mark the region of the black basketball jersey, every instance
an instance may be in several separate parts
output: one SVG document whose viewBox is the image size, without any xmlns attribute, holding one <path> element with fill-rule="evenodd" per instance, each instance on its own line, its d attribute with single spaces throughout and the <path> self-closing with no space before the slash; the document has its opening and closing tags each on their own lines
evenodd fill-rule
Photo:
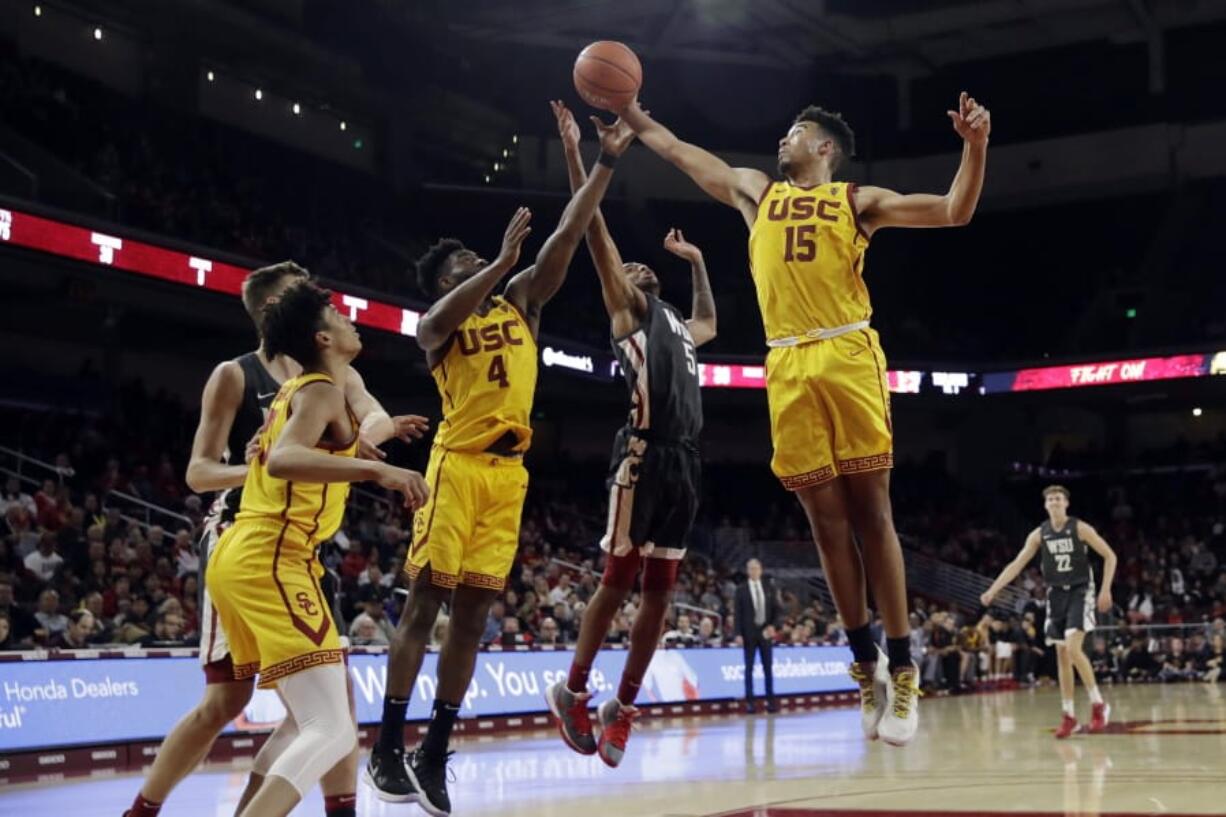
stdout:
<svg viewBox="0 0 1226 817">
<path fill-rule="evenodd" d="M 281 386 L 267 370 L 255 352 L 249 352 L 235 359 L 242 370 L 244 378 L 244 392 L 228 436 L 226 461 L 237 464 L 243 461 L 247 444 L 263 425 L 268 411 Z M 218 506 L 221 522 L 227 525 L 233 522 L 241 502 L 241 486 L 225 490 L 218 498 Z"/>
<path fill-rule="evenodd" d="M 1071 586 L 1087 584 L 1093 580 L 1089 561 L 1088 546 L 1077 534 L 1077 518 L 1069 516 L 1062 530 L 1055 530 L 1049 520 L 1043 522 L 1040 527 L 1041 547 L 1041 566 L 1044 580 L 1048 586 Z"/>
<path fill-rule="evenodd" d="M 612 346 L 630 391 L 632 404 L 627 426 L 663 441 L 678 441 L 696 445 L 702 426 L 702 412 L 698 368 L 694 343 L 684 320 L 675 308 L 650 294 L 646 294 L 647 310 L 638 329 L 625 337 L 613 339 Z"/>
</svg>

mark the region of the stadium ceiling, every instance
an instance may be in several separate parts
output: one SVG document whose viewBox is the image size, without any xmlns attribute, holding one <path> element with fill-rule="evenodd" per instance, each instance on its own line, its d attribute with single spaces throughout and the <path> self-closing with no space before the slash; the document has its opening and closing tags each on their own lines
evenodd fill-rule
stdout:
<svg viewBox="0 0 1226 817">
<path fill-rule="evenodd" d="M 472 40 L 574 50 L 577 45 L 599 39 L 621 39 L 646 58 L 785 69 L 815 66 L 844 73 L 896 74 L 902 77 L 922 76 L 948 64 L 980 60 L 1098 40 L 1151 43 L 1151 72 L 1161 72 L 1161 31 L 1226 19 L 1226 1 L 1209 0 L 542 0 L 533 3 L 459 3 L 446 11 L 452 33 Z M 388 6 L 403 6 L 399 0 L 382 0 Z"/>
</svg>

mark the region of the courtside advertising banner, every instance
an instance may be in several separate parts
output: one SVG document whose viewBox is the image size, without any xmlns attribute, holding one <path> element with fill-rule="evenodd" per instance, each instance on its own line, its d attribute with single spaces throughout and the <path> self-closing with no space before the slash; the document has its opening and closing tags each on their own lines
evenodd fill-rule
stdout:
<svg viewBox="0 0 1226 817">
<path fill-rule="evenodd" d="M 0 664 L 0 752 L 160 738 L 198 701 L 203 689 L 203 675 L 195 657 L 13 661 Z M 543 689 L 568 675 L 570 650 L 522 652 L 480 652 L 473 680 L 461 709 L 463 718 L 544 712 Z M 740 698 L 744 694 L 743 654 L 740 648 L 666 649 L 656 653 L 642 684 L 639 703 L 645 704 Z M 776 694 L 791 694 L 847 691 L 855 688 L 847 673 L 851 651 L 842 647 L 778 647 L 773 654 Z M 379 722 L 386 677 L 386 655 L 352 655 L 348 664 L 360 723 Z M 275 692 L 259 689 L 244 713 L 227 731 L 269 730 L 284 717 L 284 710 Z M 590 675 L 597 704 L 614 693 L 628 653 L 618 650 L 601 652 Z M 428 654 L 409 706 L 408 719 L 426 720 L 434 694 L 437 654 Z M 761 664 L 755 665 L 756 691 L 763 693 Z"/>
</svg>

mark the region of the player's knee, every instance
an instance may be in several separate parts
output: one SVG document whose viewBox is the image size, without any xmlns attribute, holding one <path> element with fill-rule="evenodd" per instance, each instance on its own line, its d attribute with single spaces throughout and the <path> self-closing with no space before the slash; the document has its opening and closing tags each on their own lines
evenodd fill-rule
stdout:
<svg viewBox="0 0 1226 817">
<path fill-rule="evenodd" d="M 601 578 L 601 584 L 613 591 L 625 594 L 632 590 L 638 571 L 640 558 L 637 550 L 633 550 L 622 556 L 609 555 L 606 560 L 605 568 Z"/>
<path fill-rule="evenodd" d="M 345 699 L 345 669 L 338 664 L 310 669 L 287 677 L 278 684 L 288 708 L 294 713 L 298 732 L 269 768 L 268 775 L 284 777 L 299 793 L 304 793 L 316 784 L 323 775 L 351 751 L 357 739 L 356 730 Z"/>
<path fill-rule="evenodd" d="M 314 786 L 326 773 L 350 754 L 357 743 L 357 733 L 352 721 L 347 717 L 342 719 L 330 718 L 319 718 L 301 730 L 295 739 L 295 743 L 302 742 L 307 750 L 304 754 L 308 761 L 297 768 L 275 762 L 267 774 L 285 776 L 300 793 L 304 793 Z"/>
<path fill-rule="evenodd" d="M 201 720 L 210 726 L 220 730 L 239 716 L 252 698 L 252 685 L 247 683 L 208 684 L 204 699 L 197 708 L 197 713 Z"/>
<path fill-rule="evenodd" d="M 892 512 L 888 503 L 870 502 L 856 508 L 855 516 L 855 525 L 858 533 L 871 535 L 886 532 L 892 529 L 893 525 Z"/>
<path fill-rule="evenodd" d="M 648 594 L 656 596 L 666 605 L 671 598 L 672 592 L 677 580 L 680 561 L 676 559 L 648 559 L 644 568 L 643 583 L 643 590 L 645 598 Z"/>
<path fill-rule="evenodd" d="M 428 639 L 437 619 L 440 605 L 426 594 L 415 594 L 410 600 L 398 630 L 413 638 L 424 638 Z"/>
<path fill-rule="evenodd" d="M 838 552 L 852 545 L 850 534 L 850 520 L 844 515 L 840 516 L 830 515 L 814 521 L 813 530 L 817 547 L 823 552 Z"/>
<path fill-rule="evenodd" d="M 488 612 L 483 610 L 465 610 L 463 611 L 454 611 L 448 623 L 448 639 L 459 645 L 466 645 L 478 643 L 484 631 L 484 627 Z"/>
</svg>

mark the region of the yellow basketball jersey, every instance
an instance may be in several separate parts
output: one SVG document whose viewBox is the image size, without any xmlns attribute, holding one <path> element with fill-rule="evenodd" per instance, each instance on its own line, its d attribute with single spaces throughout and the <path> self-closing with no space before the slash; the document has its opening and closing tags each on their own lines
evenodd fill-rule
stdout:
<svg viewBox="0 0 1226 817">
<path fill-rule="evenodd" d="M 467 318 L 454 333 L 443 359 L 431 370 L 442 399 L 444 416 L 435 439 L 435 444 L 453 450 L 474 453 L 484 451 L 510 431 L 516 437 L 514 452 L 527 451 L 531 440 L 530 416 L 537 378 L 537 347 L 526 321 L 518 309 L 504 298 L 495 296 L 493 308 L 484 316 L 475 313 Z"/>
<path fill-rule="evenodd" d="M 868 292 L 862 277 L 864 255 L 869 239 L 860 227 L 851 197 L 855 185 L 838 182 L 805 189 L 785 181 L 772 183 L 759 204 L 757 217 L 749 236 L 749 259 L 768 341 L 803 335 L 811 330 L 834 328 L 870 319 L 871 309 Z"/>
<path fill-rule="evenodd" d="M 285 382 L 272 402 L 268 416 L 259 436 L 260 455 L 249 463 L 248 474 L 242 490 L 241 503 L 235 522 L 256 521 L 288 524 L 298 536 L 298 542 L 304 537 L 311 546 L 332 536 L 342 523 L 350 483 L 304 483 L 275 478 L 268 474 L 266 466 L 268 455 L 289 419 L 293 397 L 302 387 L 315 382 L 333 382 L 327 375 L 315 373 L 302 375 Z M 342 447 L 335 447 L 321 441 L 316 447 L 337 456 L 355 457 L 358 446 L 358 422 L 347 406 L 353 438 Z"/>
</svg>

